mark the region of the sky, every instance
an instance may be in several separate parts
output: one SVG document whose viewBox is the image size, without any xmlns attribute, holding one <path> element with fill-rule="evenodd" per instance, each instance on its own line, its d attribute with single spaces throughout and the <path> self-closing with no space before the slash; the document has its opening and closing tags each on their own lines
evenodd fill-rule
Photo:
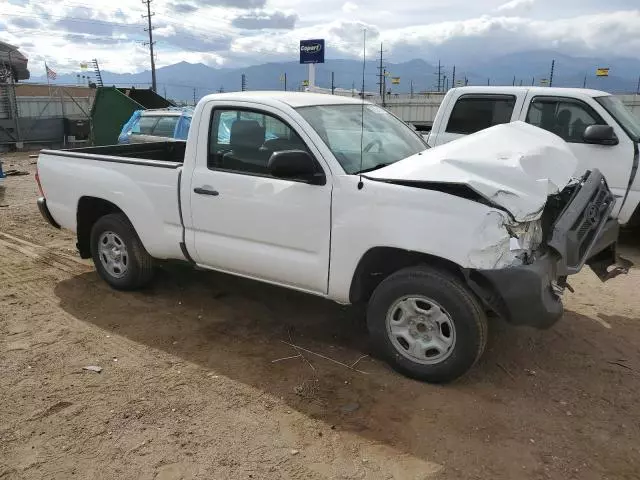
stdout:
<svg viewBox="0 0 640 480">
<path fill-rule="evenodd" d="M 367 57 L 377 55 L 382 42 L 386 61 L 394 63 L 420 58 L 432 63 L 441 58 L 452 64 L 514 53 L 548 49 L 575 56 L 625 56 L 635 58 L 640 57 L 640 0 L 436 0 L 152 0 L 151 7 L 157 67 L 184 61 L 218 67 L 238 67 L 276 61 L 298 61 L 299 40 L 307 38 L 325 38 L 327 58 L 362 58 L 364 31 L 367 36 Z M 149 70 L 146 24 L 146 4 L 131 0 L 62 0 L 55 2 L 28 0 L 0 0 L 0 40 L 15 45 L 28 56 L 32 75 L 42 74 L 45 62 L 59 73 L 78 72 L 80 63 L 97 58 L 103 70 L 121 73 Z"/>
</svg>

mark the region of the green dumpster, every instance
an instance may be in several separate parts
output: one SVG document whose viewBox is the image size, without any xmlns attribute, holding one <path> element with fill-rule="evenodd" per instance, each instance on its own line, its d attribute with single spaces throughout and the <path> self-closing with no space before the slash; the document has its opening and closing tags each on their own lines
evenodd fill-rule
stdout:
<svg viewBox="0 0 640 480">
<path fill-rule="evenodd" d="M 136 110 L 164 108 L 176 106 L 150 89 L 121 88 L 111 87 L 98 87 L 91 111 L 93 144 L 97 146 L 104 145 L 116 145 L 122 127 Z"/>
</svg>

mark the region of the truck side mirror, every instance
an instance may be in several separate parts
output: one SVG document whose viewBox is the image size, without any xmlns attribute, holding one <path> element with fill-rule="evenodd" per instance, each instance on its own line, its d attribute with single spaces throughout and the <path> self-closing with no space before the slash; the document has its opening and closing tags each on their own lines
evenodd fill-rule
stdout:
<svg viewBox="0 0 640 480">
<path fill-rule="evenodd" d="M 267 168 L 271 175 L 278 178 L 297 180 L 301 180 L 311 184 L 323 185 L 327 182 L 324 174 L 318 166 L 313 158 L 308 152 L 301 150 L 286 150 L 284 151 L 277 151 L 272 154 L 268 162 Z"/>
<path fill-rule="evenodd" d="M 589 144 L 610 145 L 617 145 L 619 141 L 612 126 L 606 125 L 590 125 L 585 130 L 583 136 L 583 141 Z"/>
</svg>

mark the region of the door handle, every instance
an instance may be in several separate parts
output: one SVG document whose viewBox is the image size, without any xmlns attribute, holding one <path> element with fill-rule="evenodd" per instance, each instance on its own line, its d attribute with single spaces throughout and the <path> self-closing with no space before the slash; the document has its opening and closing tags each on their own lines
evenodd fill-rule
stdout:
<svg viewBox="0 0 640 480">
<path fill-rule="evenodd" d="M 214 196 L 218 196 L 220 192 L 213 190 L 206 189 L 204 188 L 197 187 L 192 191 L 197 194 Z"/>
</svg>

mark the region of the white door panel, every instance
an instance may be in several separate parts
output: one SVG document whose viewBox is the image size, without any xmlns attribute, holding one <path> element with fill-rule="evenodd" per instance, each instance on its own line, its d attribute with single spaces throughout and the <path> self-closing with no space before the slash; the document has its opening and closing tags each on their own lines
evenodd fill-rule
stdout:
<svg viewBox="0 0 640 480">
<path fill-rule="evenodd" d="M 194 194 L 191 205 L 193 223 L 197 226 L 195 233 L 196 262 L 207 266 L 318 292 L 326 292 L 329 250 L 330 204 L 331 197 L 329 187 L 263 177 L 204 169 L 196 171 L 194 185 L 219 192 L 217 196 Z"/>
</svg>

